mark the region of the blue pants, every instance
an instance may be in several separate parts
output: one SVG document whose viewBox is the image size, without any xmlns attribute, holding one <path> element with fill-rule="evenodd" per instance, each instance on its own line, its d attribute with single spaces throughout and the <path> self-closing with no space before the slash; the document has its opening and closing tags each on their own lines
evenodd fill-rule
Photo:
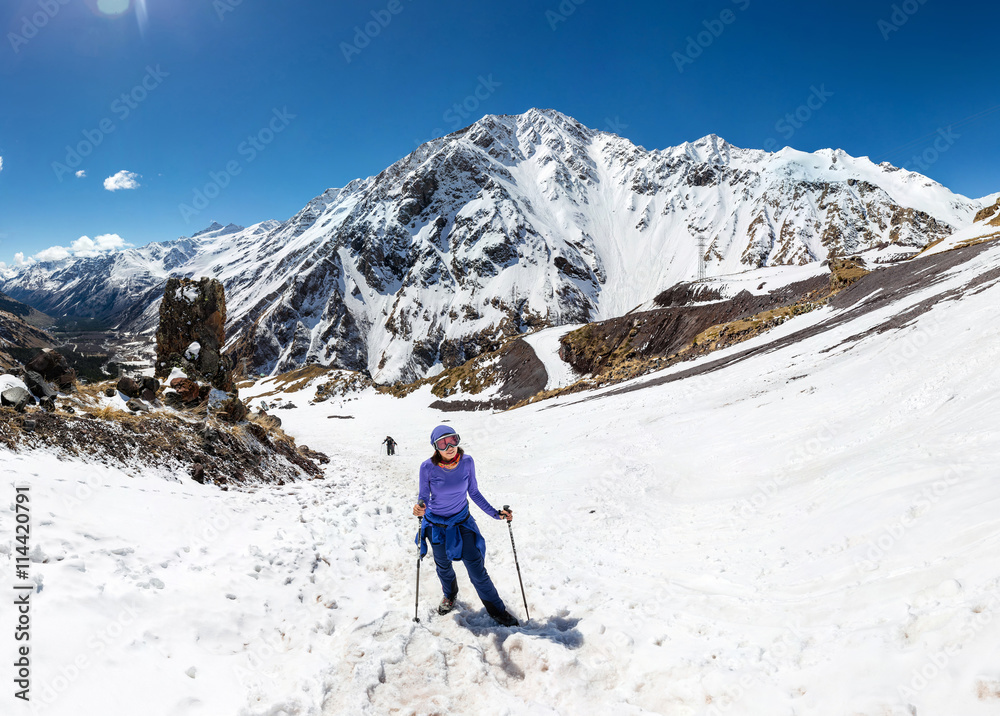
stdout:
<svg viewBox="0 0 1000 716">
<path fill-rule="evenodd" d="M 506 609 L 485 568 L 484 555 L 480 554 L 476 542 L 476 534 L 463 525 L 459 527 L 463 542 L 462 559 L 474 588 L 491 616 L 505 613 Z M 445 596 L 454 600 L 458 593 L 457 579 L 451 560 L 446 556 L 444 543 L 437 544 L 431 543 L 437 573 Z"/>
</svg>

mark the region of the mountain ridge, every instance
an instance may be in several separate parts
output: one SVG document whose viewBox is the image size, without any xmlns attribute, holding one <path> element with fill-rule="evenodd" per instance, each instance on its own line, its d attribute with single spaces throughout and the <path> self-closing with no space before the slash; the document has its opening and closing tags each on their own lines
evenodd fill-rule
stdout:
<svg viewBox="0 0 1000 716">
<path fill-rule="evenodd" d="M 148 331 L 155 324 L 159 293 L 170 274 L 220 278 L 227 290 L 229 350 L 265 373 L 279 372 L 311 361 L 368 372 L 381 381 L 413 380 L 493 349 L 505 338 L 536 326 L 578 323 L 621 315 L 673 285 L 697 277 L 701 261 L 709 276 L 774 265 L 798 265 L 861 252 L 874 263 L 908 257 L 970 223 L 981 206 L 918 174 L 831 149 L 808 153 L 786 148 L 774 153 L 738 148 L 714 134 L 664 150 L 646 150 L 617 135 L 588 127 L 557 111 L 533 109 L 521 115 L 488 115 L 461 130 L 426 143 L 377 174 L 319 194 L 286 222 L 266 221 L 244 228 L 214 224 L 196 235 L 94 259 L 72 259 L 27 267 L 0 281 L 0 289 L 49 313 L 80 309 L 111 318 L 128 331 Z"/>
</svg>

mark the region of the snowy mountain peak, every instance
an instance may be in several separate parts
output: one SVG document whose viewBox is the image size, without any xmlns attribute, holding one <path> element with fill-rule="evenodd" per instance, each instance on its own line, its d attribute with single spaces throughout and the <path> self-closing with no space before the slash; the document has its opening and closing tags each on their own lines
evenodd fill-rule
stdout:
<svg viewBox="0 0 1000 716">
<path fill-rule="evenodd" d="M 165 276 L 211 276 L 224 282 L 230 319 L 230 350 L 266 372 L 280 372 L 310 362 L 370 372 L 380 383 L 413 379 L 495 349 L 506 338 L 538 326 L 582 323 L 624 314 L 675 284 L 696 278 L 701 261 L 709 277 L 780 265 L 799 265 L 861 252 L 876 252 L 876 260 L 902 258 L 970 223 L 980 206 L 912 172 L 895 171 L 834 148 L 810 153 L 787 148 L 775 153 L 736 147 L 714 134 L 673 147 L 651 152 L 620 136 L 587 127 L 557 110 L 533 108 L 520 115 L 488 115 L 461 130 L 426 143 L 377 174 L 319 194 L 286 222 L 265 222 L 246 229 L 214 223 L 193 238 L 125 251 L 111 263 L 77 258 L 61 267 L 31 266 L 0 283 L 0 290 L 47 313 L 129 311 L 123 322 L 132 330 L 152 329 Z M 701 256 L 696 236 L 707 242 Z"/>
<path fill-rule="evenodd" d="M 214 221 L 208 227 L 192 235 L 190 238 L 211 238 L 234 233 L 244 230 L 245 227 L 231 223 L 224 226 Z"/>
</svg>

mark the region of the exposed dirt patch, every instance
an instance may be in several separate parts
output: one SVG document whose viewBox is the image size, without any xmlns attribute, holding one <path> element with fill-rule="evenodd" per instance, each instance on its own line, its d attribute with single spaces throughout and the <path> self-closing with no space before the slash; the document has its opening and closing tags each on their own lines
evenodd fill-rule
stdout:
<svg viewBox="0 0 1000 716">
<path fill-rule="evenodd" d="M 977 681 L 976 688 L 977 697 L 981 700 L 987 700 L 1000 699 L 1000 680 L 996 679 L 989 679 L 981 678 Z"/>
<path fill-rule="evenodd" d="M 544 390 L 548 377 L 543 364 L 532 349 L 524 340 L 518 339 L 510 343 L 491 370 L 491 385 L 500 385 L 496 396 L 486 401 L 461 400 L 455 401 L 435 401 L 430 407 L 446 411 L 469 410 L 505 410 Z"/>
<path fill-rule="evenodd" d="M 627 386 L 582 400 L 590 400 L 607 395 L 616 395 L 710 373 L 758 354 L 777 350 L 823 332 L 897 301 L 906 296 L 940 282 L 949 271 L 974 257 L 989 247 L 986 243 L 911 260 L 905 263 L 879 269 L 862 277 L 853 284 L 830 298 L 829 305 L 840 310 L 827 320 L 773 341 L 696 367 L 644 382 L 640 385 Z M 943 292 L 920 303 L 904 313 L 898 314 L 867 331 L 849 337 L 840 344 L 852 343 L 872 334 L 902 327 L 942 300 L 953 300 L 990 281 L 1000 279 L 1000 270 L 992 270 L 977 277 L 960 289 Z"/>
<path fill-rule="evenodd" d="M 705 331 L 791 306 L 804 300 L 817 300 L 830 292 L 830 278 L 820 277 L 789 285 L 765 295 L 754 295 L 745 290 L 730 300 L 691 305 L 671 305 L 694 296 L 700 298 L 689 286 L 677 287 L 658 296 L 656 300 L 671 307 L 632 314 L 589 325 L 568 334 L 562 340 L 561 356 L 579 373 L 592 375 L 596 380 L 616 380 L 627 366 L 627 373 L 632 373 L 639 363 L 648 362 L 650 368 L 664 367 L 665 360 L 695 346 L 701 346 L 699 353 L 728 345 L 730 336 L 721 328 L 710 336 Z M 729 332 L 733 335 L 744 332 L 741 326 Z"/>
</svg>

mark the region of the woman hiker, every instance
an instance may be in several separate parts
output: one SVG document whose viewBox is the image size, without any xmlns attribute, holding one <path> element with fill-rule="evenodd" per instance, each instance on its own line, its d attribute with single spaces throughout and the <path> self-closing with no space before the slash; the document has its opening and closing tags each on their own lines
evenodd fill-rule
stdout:
<svg viewBox="0 0 1000 716">
<path fill-rule="evenodd" d="M 438 608 L 438 614 L 445 614 L 452 610 L 458 594 L 458 584 L 452 561 L 463 561 L 471 581 L 490 616 L 502 626 L 517 626 L 518 622 L 506 609 L 484 566 L 485 542 L 469 510 L 467 495 L 488 515 L 495 519 L 513 520 L 512 511 L 498 511 L 491 506 L 479 491 L 473 459 L 459 447 L 460 437 L 450 426 L 440 425 L 431 433 L 431 442 L 435 449 L 433 456 L 421 464 L 419 474 L 419 499 L 412 514 L 423 518 L 417 538 L 422 556 L 427 550 L 425 539 L 430 538 L 437 572 L 445 595 Z"/>
</svg>

